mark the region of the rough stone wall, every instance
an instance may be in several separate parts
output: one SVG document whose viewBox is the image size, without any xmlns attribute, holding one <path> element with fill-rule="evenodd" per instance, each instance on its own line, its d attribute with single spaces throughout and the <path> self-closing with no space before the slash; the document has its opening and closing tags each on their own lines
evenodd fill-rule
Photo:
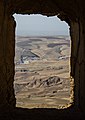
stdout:
<svg viewBox="0 0 85 120">
<path fill-rule="evenodd" d="M 80 42 L 79 35 L 79 31 L 80 27 L 79 29 L 79 23 L 77 22 L 71 22 L 71 26 L 70 30 L 71 28 L 70 34 L 71 32 L 71 75 L 74 79 L 75 80 L 74 83 L 75 84 L 74 87 L 75 92 L 74 95 L 74 100 L 76 101 L 74 101 L 77 107 L 78 105 L 79 107 L 79 89 L 80 89 L 79 85 L 80 87 L 79 83 L 80 85 L 79 72 L 78 57 L 79 46 Z"/>
<path fill-rule="evenodd" d="M 80 54 L 79 59 L 80 57 L 79 61 L 80 65 L 79 63 L 80 69 L 80 106 L 83 110 L 85 113 L 85 19 L 83 19 L 83 21 L 81 23 L 81 33 L 80 31 L 81 35 L 80 33 L 80 38 L 81 44 L 80 42 L 80 47 L 79 56 Z"/>
<path fill-rule="evenodd" d="M 13 83 L 14 81 L 14 72 L 15 74 L 14 69 L 15 69 L 14 64 L 15 49 L 15 22 L 12 16 L 10 16 L 8 17 L 7 28 L 7 35 L 6 39 L 7 37 L 6 47 L 5 48 L 7 53 L 6 54 L 6 61 L 7 69 L 6 67 L 7 73 L 7 83 L 8 89 L 7 87 L 8 96 L 8 100 L 7 98 L 8 103 L 12 106 L 15 106 L 15 102 L 14 89 Z"/>
<path fill-rule="evenodd" d="M 0 110 L 2 111 L 3 109 L 6 110 L 4 109 L 9 110 L 6 108 L 10 107 L 14 107 L 15 105 L 15 99 L 13 86 L 14 76 L 14 50 L 15 52 L 14 48 L 15 34 L 14 36 L 15 32 L 14 33 L 15 29 L 15 24 L 12 17 L 9 17 L 8 12 L 7 14 L 7 9 L 4 3 L 0 1 Z"/>
<path fill-rule="evenodd" d="M 6 66 L 5 53 L 6 49 L 5 51 L 4 40 L 4 28 L 3 30 L 4 26 L 4 17 L 5 19 L 4 12 L 4 6 L 3 2 L 0 1 L 0 108 L 1 108 L 7 104 L 7 99 L 6 101 L 7 97 L 7 87 L 6 74 L 7 74 L 6 71 Z"/>
<path fill-rule="evenodd" d="M 85 31 L 83 27 L 84 27 L 84 22 L 83 24 L 81 20 L 80 20 L 76 22 L 71 22 L 71 41 L 72 39 L 71 46 L 71 75 L 74 79 L 74 92 L 75 90 L 74 98 L 74 102 L 76 106 L 84 111 L 85 101 L 85 95 L 84 97 L 85 91 L 85 40 L 84 31 Z"/>
<path fill-rule="evenodd" d="M 84 0 L 30 0 L 32 1 L 28 0 L 0 0 L 0 109 L 9 106 L 14 107 L 15 105 L 15 99 L 13 87 L 14 73 L 14 50 L 15 44 L 14 46 L 15 32 L 15 23 L 12 17 L 13 12 L 14 13 L 27 14 L 35 13 L 33 14 L 41 14 L 49 16 L 57 15 L 58 13 L 58 17 L 62 20 L 64 20 L 70 25 L 71 43 L 71 49 L 72 47 L 71 56 L 71 75 L 74 79 L 75 86 L 74 89 L 75 96 L 74 97 L 74 104 L 75 106 L 80 108 L 81 109 L 85 112 L 84 107 L 85 109 L 85 20 L 84 22 L 85 17 L 84 8 L 85 4 Z"/>
</svg>

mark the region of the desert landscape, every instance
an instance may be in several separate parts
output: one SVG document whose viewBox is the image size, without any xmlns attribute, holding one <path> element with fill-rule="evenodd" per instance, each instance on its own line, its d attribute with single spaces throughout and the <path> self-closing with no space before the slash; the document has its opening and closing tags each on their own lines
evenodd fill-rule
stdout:
<svg viewBox="0 0 85 120">
<path fill-rule="evenodd" d="M 16 102 L 17 107 L 30 108 L 62 108 L 70 106 L 72 103 L 71 87 L 70 72 L 70 40 L 69 36 L 36 36 L 38 37 L 32 36 L 16 36 L 15 55 L 15 77 L 14 86 L 16 98 Z"/>
</svg>

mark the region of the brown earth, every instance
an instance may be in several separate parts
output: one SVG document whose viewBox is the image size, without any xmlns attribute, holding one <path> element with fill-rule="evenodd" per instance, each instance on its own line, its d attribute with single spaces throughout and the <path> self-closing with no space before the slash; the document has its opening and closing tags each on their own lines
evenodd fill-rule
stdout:
<svg viewBox="0 0 85 120">
<path fill-rule="evenodd" d="M 15 52 L 16 50 L 15 62 L 16 66 L 15 67 L 15 80 L 14 84 L 15 88 L 15 92 L 17 101 L 17 105 L 18 107 L 29 108 L 61 108 L 69 106 L 72 102 L 71 88 L 72 82 L 70 79 L 70 54 L 70 42 L 69 38 L 65 36 L 49 37 L 20 37 L 18 36 L 16 40 L 16 47 Z"/>
</svg>

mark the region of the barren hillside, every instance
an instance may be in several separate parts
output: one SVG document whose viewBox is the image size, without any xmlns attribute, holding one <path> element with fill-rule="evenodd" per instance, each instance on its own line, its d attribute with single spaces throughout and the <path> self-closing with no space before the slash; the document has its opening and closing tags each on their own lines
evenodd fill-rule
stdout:
<svg viewBox="0 0 85 120">
<path fill-rule="evenodd" d="M 70 104 L 71 100 L 71 94 L 70 75 L 70 41 L 68 36 L 64 36 L 48 37 L 49 36 L 43 37 L 18 37 L 20 36 L 16 37 L 16 45 L 15 54 L 16 52 L 15 61 L 15 80 L 14 84 L 15 88 L 15 92 L 17 101 L 17 106 L 22 107 L 32 108 L 35 107 L 50 107 L 57 108 L 62 107 L 66 105 Z"/>
</svg>

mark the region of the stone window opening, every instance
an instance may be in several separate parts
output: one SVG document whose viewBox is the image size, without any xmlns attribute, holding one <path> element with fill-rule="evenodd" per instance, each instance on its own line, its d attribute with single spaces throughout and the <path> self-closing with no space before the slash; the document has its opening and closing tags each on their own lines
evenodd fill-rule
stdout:
<svg viewBox="0 0 85 120">
<path fill-rule="evenodd" d="M 74 94 L 73 87 L 73 81 L 70 77 L 70 40 L 69 35 L 65 36 L 61 35 L 60 36 L 55 34 L 54 36 L 44 35 L 38 35 L 38 37 L 30 35 L 25 36 L 25 35 L 15 37 L 17 41 L 16 40 L 15 48 L 18 48 L 16 52 L 15 53 L 15 58 L 18 53 L 18 58 L 19 56 L 21 57 L 17 59 L 19 60 L 15 60 L 15 85 L 14 83 L 16 94 L 16 105 L 17 107 L 36 108 L 54 108 L 63 109 L 69 107 L 73 104 L 73 92 Z M 60 56 L 58 55 L 57 61 L 58 63 L 55 64 L 55 61 L 53 66 L 51 65 L 47 67 L 41 68 L 44 69 L 48 69 L 47 72 L 50 71 L 51 71 L 48 77 L 46 74 L 45 77 L 40 77 L 42 76 L 42 71 L 41 74 L 39 71 L 35 70 L 34 71 L 34 75 L 32 71 L 31 73 L 28 72 L 32 70 L 27 67 L 28 66 L 30 67 L 31 64 L 34 64 L 34 59 L 41 63 L 38 65 L 42 64 L 48 66 L 46 65 L 52 62 L 49 62 L 49 55 L 47 59 L 43 57 L 42 59 L 38 56 L 39 51 L 37 50 L 40 48 L 39 42 L 37 45 L 38 49 L 34 48 L 34 54 L 32 48 L 30 47 L 33 43 L 31 45 L 32 40 L 35 42 L 34 45 L 39 41 L 43 41 L 45 39 L 47 39 L 47 41 L 46 40 L 44 41 L 47 45 L 49 48 L 53 48 L 57 45 L 56 49 L 59 48 L 62 55 L 60 53 Z M 58 72 L 58 70 L 61 69 L 60 73 L 58 73 L 62 76 L 60 77 L 57 72 L 54 75 L 52 71 L 53 71 L 57 69 Z M 36 58 L 31 57 L 30 59 L 28 56 L 28 54 L 33 54 L 37 56 L 36 57 Z M 47 92 L 46 95 L 45 95 L 43 91 L 45 91 L 45 93 L 47 88 L 44 87 L 48 87 L 48 89 L 52 92 Z M 69 72 L 67 72 L 62 74 L 62 69 L 64 69 Z M 56 84 L 52 89 L 51 85 L 53 84 L 53 80 Z M 67 62 L 68 64 L 68 70 L 65 65 Z M 31 76 L 32 78 L 32 80 L 30 79 L 29 74 L 32 74 Z M 58 94 L 58 92 L 59 91 L 60 91 L 60 99 Z M 29 79 L 32 81 L 27 81 L 27 79 Z M 40 99 L 44 102 L 41 102 L 40 104 Z M 32 90 L 36 91 L 37 92 L 32 92 Z M 48 40 L 52 40 L 52 42 L 48 41 Z M 43 59 L 43 63 L 40 61 Z M 42 91 L 40 90 L 44 88 L 44 90 Z M 33 101 L 33 97 L 35 97 L 34 99 L 34 103 Z M 53 101 L 54 103 L 55 104 L 51 104 Z M 59 64 L 59 59 L 61 61 Z M 39 84 L 41 84 L 39 89 Z M 65 104 L 63 104 L 63 103 L 65 100 Z M 57 42 L 60 40 L 60 43 Z M 66 55 L 64 52 L 65 49 Z M 68 101 L 66 103 L 65 99 L 66 100 Z M 58 101 L 61 101 L 59 104 Z M 44 44 L 42 43 L 44 42 L 40 43 L 40 44 Z M 28 49 L 27 47 L 26 45 L 28 45 Z M 69 76 L 69 78 L 67 77 L 65 76 Z M 57 41 L 54 40 L 57 39 Z M 49 43 L 49 44 L 46 43 L 50 42 Z M 53 46 L 54 44 L 54 47 L 51 47 Z M 35 52 L 36 53 L 38 54 L 36 55 Z M 47 61 L 48 63 L 46 64 L 46 63 Z M 36 88 L 33 87 L 37 86 L 36 87 Z M 53 88 L 57 87 L 56 88 L 56 89 Z M 20 45 L 21 42 L 21 47 Z M 63 65 L 62 63 L 63 60 Z M 36 68 L 36 63 L 35 66 Z M 61 88 L 59 87 L 62 86 Z M 19 91 L 21 90 L 22 92 Z M 28 25 L 27 27 L 29 27 Z M 52 84 L 50 84 L 51 82 Z M 37 88 L 38 90 L 36 90 Z M 59 88 L 60 90 L 58 90 Z M 61 97 L 62 95 L 63 97 Z M 46 100 L 47 102 L 45 102 Z M 23 50 L 20 50 L 21 49 Z M 32 53 L 29 53 L 30 52 Z M 59 54 L 58 52 L 57 53 Z M 58 64 L 60 65 L 57 65 Z M 52 67 L 52 70 L 51 69 Z M 66 75 L 63 75 L 64 74 Z M 41 95 L 38 95 L 39 94 Z M 48 94 L 50 95 L 47 95 Z M 63 95 L 64 93 L 64 96 Z M 51 97 L 48 97 L 49 96 Z"/>
</svg>

